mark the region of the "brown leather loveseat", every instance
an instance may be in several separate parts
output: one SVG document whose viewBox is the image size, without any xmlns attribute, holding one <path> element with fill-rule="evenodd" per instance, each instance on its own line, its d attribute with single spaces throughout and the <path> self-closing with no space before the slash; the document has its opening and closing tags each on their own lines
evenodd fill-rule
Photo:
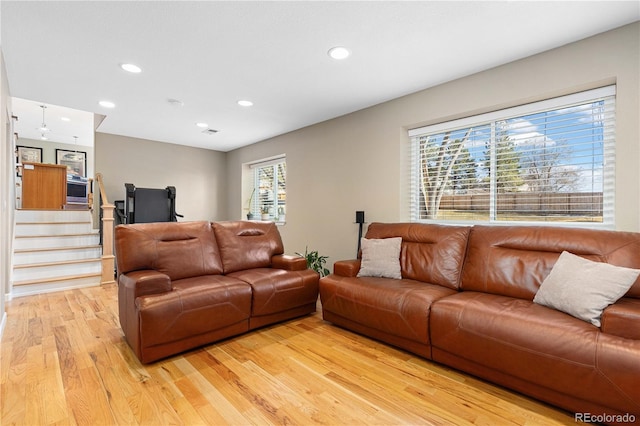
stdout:
<svg viewBox="0 0 640 426">
<path fill-rule="evenodd" d="M 186 222 L 148 223 L 117 226 L 115 230 L 115 250 L 118 269 L 118 297 L 120 321 L 126 340 L 140 361 L 146 363 L 270 324 L 315 312 L 318 295 L 319 274 L 307 267 L 305 258 L 285 255 L 281 238 L 275 223 L 238 221 L 234 222 Z"/>
<path fill-rule="evenodd" d="M 640 270 L 640 233 L 633 233 L 567 228 L 524 226 L 447 226 L 431 224 L 393 224 L 371 223 L 365 238 L 375 240 L 402 237 L 399 259 L 401 279 L 373 276 L 358 276 L 364 259 L 335 262 L 333 274 L 320 280 L 320 294 L 324 319 L 340 326 L 385 342 L 544 401 L 575 413 L 577 420 L 588 418 L 607 423 L 628 422 L 630 417 L 640 421 L 640 278 L 627 280 L 631 286 L 617 302 L 604 309 L 598 326 L 560 311 L 535 302 L 534 298 L 564 251 L 590 260 Z M 561 287 L 573 279 L 559 282 Z"/>
</svg>

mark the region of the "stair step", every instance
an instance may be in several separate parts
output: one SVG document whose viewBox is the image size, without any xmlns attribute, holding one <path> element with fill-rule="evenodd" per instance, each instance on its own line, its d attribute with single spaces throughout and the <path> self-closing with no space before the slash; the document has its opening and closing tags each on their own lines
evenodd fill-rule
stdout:
<svg viewBox="0 0 640 426">
<path fill-rule="evenodd" d="M 61 235 L 83 233 L 89 233 L 93 232 L 92 222 L 88 221 L 58 221 L 56 222 L 16 222 L 15 230 L 14 232 L 16 236 L 30 236 L 53 235 Z"/>
<path fill-rule="evenodd" d="M 18 297 L 53 292 L 100 285 L 101 277 L 101 273 L 91 273 L 89 274 L 77 274 L 52 278 L 16 281 L 13 282 L 12 297 Z"/>
<path fill-rule="evenodd" d="M 100 237 L 98 232 L 94 232 L 90 233 L 80 233 L 60 235 L 43 235 L 21 236 L 16 236 L 14 240 L 14 250 L 41 248 L 66 247 L 88 245 L 95 245 L 99 244 Z"/>
<path fill-rule="evenodd" d="M 25 265 L 15 265 L 15 269 L 34 268 L 45 267 L 49 267 L 61 265 L 77 264 L 93 262 L 100 259 L 83 259 L 81 260 L 71 260 L 61 261 L 49 262 L 37 263 Z"/>
<path fill-rule="evenodd" d="M 48 222 L 83 221 L 92 220 L 91 212 L 87 210 L 15 210 L 15 218 L 16 222 L 39 222 L 43 221 Z"/>
<path fill-rule="evenodd" d="M 59 282 L 68 280 L 81 279 L 95 277 L 101 277 L 101 274 L 90 273 L 86 274 L 81 274 L 64 276 L 48 278 L 17 281 L 14 281 L 13 286 L 21 286 L 37 284 L 50 283 Z"/>
<path fill-rule="evenodd" d="M 16 222 L 16 225 L 32 225 L 36 224 L 49 225 L 74 224 L 89 224 L 92 222 L 84 220 L 78 221 L 70 221 L 64 220 L 66 221 L 22 221 Z"/>
<path fill-rule="evenodd" d="M 87 249 L 100 248 L 102 247 L 98 244 L 94 245 L 78 246 L 66 246 L 46 248 L 42 248 L 20 249 L 14 250 L 14 253 L 41 252 L 39 251 L 59 251 L 79 249 Z"/>
<path fill-rule="evenodd" d="M 44 248 L 40 247 L 36 248 L 14 250 L 14 265 L 21 265 L 48 262 L 52 262 L 68 260 L 93 259 L 101 258 L 102 250 L 100 245 L 88 245 L 84 246 L 78 246 L 60 247 Z"/>
<path fill-rule="evenodd" d="M 97 273 L 101 273 L 101 259 L 84 259 L 82 260 L 62 261 L 20 265 L 14 265 L 13 275 L 14 283 L 23 281 L 32 280 L 53 279 L 60 277 L 71 275 L 80 275 Z"/>
</svg>

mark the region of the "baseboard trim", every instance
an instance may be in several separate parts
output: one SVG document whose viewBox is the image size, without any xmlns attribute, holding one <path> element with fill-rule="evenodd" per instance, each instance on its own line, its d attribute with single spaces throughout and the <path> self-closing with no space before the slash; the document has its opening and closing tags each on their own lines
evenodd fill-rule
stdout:
<svg viewBox="0 0 640 426">
<path fill-rule="evenodd" d="M 2 319 L 0 322 L 0 340 L 2 339 L 4 330 L 5 328 L 7 317 L 7 316 L 6 312 L 3 312 L 2 315 Z"/>
</svg>

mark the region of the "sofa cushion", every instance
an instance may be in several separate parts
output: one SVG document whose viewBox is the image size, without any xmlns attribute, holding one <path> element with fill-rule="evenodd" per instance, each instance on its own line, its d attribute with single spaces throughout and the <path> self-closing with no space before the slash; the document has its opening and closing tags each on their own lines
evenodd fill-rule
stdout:
<svg viewBox="0 0 640 426">
<path fill-rule="evenodd" d="M 248 330 L 248 319 L 250 315 L 252 294 L 251 287 L 246 283 L 238 279 L 219 275 L 206 275 L 173 282 L 173 292 L 138 297 L 135 302 L 140 315 L 140 327 L 141 345 L 145 348 L 177 341 L 227 327 L 239 323 L 247 323 L 244 331 Z"/>
<path fill-rule="evenodd" d="M 459 354 L 467 358 L 499 370 L 504 370 L 512 374 L 530 375 L 529 380 L 534 380 L 541 365 L 531 362 L 526 368 L 522 368 L 522 362 L 544 359 L 551 365 L 558 360 L 577 365 L 589 365 L 593 367 L 595 346 L 598 330 L 590 325 L 560 312 L 535 304 L 530 301 L 502 296 L 475 292 L 461 292 L 433 303 L 431 318 L 432 344 L 436 347 L 449 352 Z M 500 357 L 500 348 L 506 353 L 520 353 L 522 358 Z M 547 380 L 554 380 L 551 374 L 545 374 Z"/>
<path fill-rule="evenodd" d="M 361 267 L 357 275 L 359 277 L 383 277 L 397 279 L 401 279 L 400 255 L 402 240 L 401 236 L 382 239 L 373 239 L 361 238 L 361 244 L 362 256 Z"/>
<path fill-rule="evenodd" d="M 316 303 L 318 296 L 318 274 L 309 268 L 299 271 L 289 271 L 281 269 L 263 268 L 255 268 L 247 270 L 239 271 L 227 275 L 246 282 L 252 287 L 252 304 L 251 313 L 252 317 L 267 315 L 288 310 L 300 306 Z"/>
<path fill-rule="evenodd" d="M 634 233 L 577 228 L 534 226 L 475 226 L 470 233 L 467 254 L 462 274 L 461 289 L 477 291 L 532 300 L 541 284 L 548 275 L 561 253 L 566 250 L 588 259 L 634 269 L 640 269 L 640 233 Z M 626 296 L 640 298 L 640 277 L 629 290 Z"/>
<path fill-rule="evenodd" d="M 378 338 L 376 331 L 399 337 L 405 340 L 429 344 L 429 316 L 431 304 L 436 300 L 455 293 L 455 291 L 442 286 L 406 279 L 396 280 L 374 277 L 343 277 L 336 274 L 321 278 L 320 282 L 323 313 L 343 318 L 363 326 L 358 332 L 374 331 L 368 334 Z"/>
<path fill-rule="evenodd" d="M 470 227 L 412 223 L 370 223 L 365 238 L 372 239 L 402 237 L 402 244 L 400 258 L 401 273 L 403 278 L 435 284 L 453 289 L 458 289 Z"/>
<path fill-rule="evenodd" d="M 603 309 L 615 302 L 625 294 L 640 274 L 640 270 L 619 267 L 605 263 L 590 261 L 565 251 L 560 256 L 547 277 L 543 282 L 533 300 L 536 303 L 556 309 L 600 327 L 600 319 Z"/>
<path fill-rule="evenodd" d="M 214 222 L 213 227 L 220 252 L 223 268 L 225 274 L 246 269 L 266 267 L 271 267 L 272 256 L 283 254 L 284 249 L 280 234 L 274 222 L 239 221 L 232 221 L 230 222 Z"/>
<path fill-rule="evenodd" d="M 640 341 L 619 338 L 601 333 L 598 328 L 571 316 L 526 300 L 469 291 L 459 293 L 436 301 L 431 308 L 431 341 L 434 360 L 556 404 L 561 399 L 567 400 L 562 405 L 582 411 L 595 405 L 589 401 L 598 401 L 601 407 L 615 407 L 636 412 L 640 408 L 637 397 L 639 388 L 630 384 L 637 381 L 640 368 L 637 358 Z M 622 365 L 615 367 L 616 351 Z M 558 399 L 550 400 L 549 395 L 557 395 Z"/>
<path fill-rule="evenodd" d="M 179 222 L 145 223 L 125 225 L 118 225 L 115 229 L 115 244 L 118 272 L 123 273 L 138 270 L 156 270 L 169 276 L 171 280 L 176 280 L 204 275 L 222 274 L 222 264 L 214 233 L 209 222 Z"/>
</svg>

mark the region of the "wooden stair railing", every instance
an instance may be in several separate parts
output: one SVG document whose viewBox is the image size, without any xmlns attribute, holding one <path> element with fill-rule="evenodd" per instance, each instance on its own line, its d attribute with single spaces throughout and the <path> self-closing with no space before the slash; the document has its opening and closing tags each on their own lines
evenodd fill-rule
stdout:
<svg viewBox="0 0 640 426">
<path fill-rule="evenodd" d="M 100 222 L 102 249 L 102 268 L 101 285 L 115 283 L 114 275 L 115 273 L 115 258 L 113 249 L 114 237 L 114 212 L 115 206 L 108 201 L 104 187 L 102 174 L 97 173 L 95 181 L 98 183 L 99 193 L 99 203 L 101 208 L 100 215 L 101 219 Z"/>
<path fill-rule="evenodd" d="M 93 185 L 94 179 L 89 177 L 88 182 L 88 191 L 87 198 L 88 210 L 93 211 L 94 194 L 93 189 Z"/>
</svg>

